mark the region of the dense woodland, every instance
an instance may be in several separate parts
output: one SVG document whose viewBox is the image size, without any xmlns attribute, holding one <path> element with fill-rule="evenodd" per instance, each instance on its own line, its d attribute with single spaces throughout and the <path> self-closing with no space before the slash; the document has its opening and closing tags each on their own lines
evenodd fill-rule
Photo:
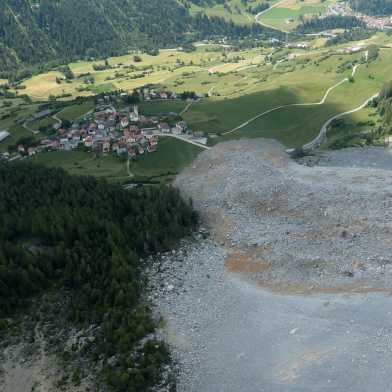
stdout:
<svg viewBox="0 0 392 392">
<path fill-rule="evenodd" d="M 371 15 L 385 15 L 392 14 L 392 0 L 350 0 L 350 4 L 353 9 L 360 12 Z"/>
<path fill-rule="evenodd" d="M 358 18 L 350 16 L 328 16 L 324 18 L 315 17 L 305 21 L 297 27 L 296 31 L 300 33 L 309 33 L 318 32 L 335 29 L 337 28 L 350 29 L 358 27 L 365 28 L 366 24 Z"/>
<path fill-rule="evenodd" d="M 354 41 L 364 40 L 369 38 L 372 36 L 373 32 L 368 29 L 358 28 L 354 28 L 356 29 L 346 30 L 342 33 L 338 33 L 335 37 L 330 38 L 327 42 L 327 46 L 332 46 L 349 42 Z"/>
<path fill-rule="evenodd" d="M 388 129 L 390 132 L 392 129 L 392 81 L 385 83 L 383 87 L 380 92 L 379 96 L 373 102 L 373 106 L 377 108 L 379 113 L 382 117 L 384 121 L 384 125 L 389 128 Z"/>
<path fill-rule="evenodd" d="M 254 34 L 278 34 L 256 24 L 247 26 L 238 25 L 217 17 L 208 17 L 202 13 L 191 16 L 189 6 L 197 0 L 179 2 L 175 0 L 59 0 L 41 0 L 32 4 L 31 0 L 1 0 L 0 5 L 0 72 L 17 70 L 24 67 L 51 61 L 63 62 L 82 57 L 93 58 L 116 55 L 131 49 L 140 49 L 153 52 L 157 48 L 176 46 L 199 39 L 217 36 L 246 36 Z M 211 6 L 217 2 L 210 0 Z"/>
<path fill-rule="evenodd" d="M 146 304 L 142 302 L 144 285 L 141 278 L 142 266 L 140 257 L 171 248 L 178 239 L 190 232 L 197 222 L 197 217 L 190 204 L 185 203 L 176 190 L 169 188 L 142 188 L 131 192 L 94 178 L 70 176 L 60 169 L 49 169 L 24 163 L 14 164 L 0 164 L 0 187 L 2 194 L 0 201 L 0 329 L 7 330 L 7 317 L 14 314 L 16 310 L 28 306 L 32 297 L 36 297 L 48 290 L 64 289 L 70 296 L 69 306 L 70 322 L 78 326 L 99 325 L 99 331 L 90 353 L 92 360 L 104 357 L 104 378 L 113 391 L 146 391 L 159 380 L 161 366 L 169 360 L 168 351 L 162 343 L 147 339 L 140 347 L 139 341 L 153 331 L 155 327 Z M 117 360 L 106 361 L 114 356 Z"/>
</svg>

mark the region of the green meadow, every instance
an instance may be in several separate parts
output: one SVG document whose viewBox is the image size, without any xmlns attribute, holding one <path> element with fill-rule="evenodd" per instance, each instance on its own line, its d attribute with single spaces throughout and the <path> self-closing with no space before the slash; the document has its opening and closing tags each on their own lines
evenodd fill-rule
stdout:
<svg viewBox="0 0 392 392">
<path fill-rule="evenodd" d="M 35 76 L 23 82 L 26 88 L 23 92 L 31 95 L 33 103 L 27 104 L 17 97 L 10 107 L 0 106 L 0 114 L 13 113 L 0 120 L 0 128 L 11 129 L 12 137 L 0 145 L 1 150 L 5 149 L 10 140 L 14 141 L 28 132 L 19 125 L 38 108 L 37 96 L 43 97 L 69 92 L 73 97 L 92 94 L 91 88 L 80 93 L 80 87 L 85 86 L 82 74 L 91 73 L 95 80 L 94 88 L 102 89 L 119 88 L 129 91 L 151 83 L 157 90 L 166 89 L 177 92 L 190 91 L 208 94 L 209 98 L 202 99 L 189 105 L 184 101 L 169 101 L 141 102 L 139 112 L 152 115 L 184 112 L 183 116 L 192 130 L 205 132 L 211 135 L 210 144 L 243 137 L 264 137 L 275 138 L 289 147 L 298 147 L 312 140 L 319 132 L 323 124 L 332 116 L 356 108 L 378 91 L 384 82 L 390 79 L 392 68 L 392 49 L 381 49 L 378 60 L 360 66 L 352 83 L 346 82 L 331 91 L 323 105 L 318 105 L 284 108 L 263 116 L 234 132 L 224 135 L 228 131 L 232 130 L 264 112 L 280 106 L 302 103 L 316 103 L 322 100 L 327 90 L 351 75 L 354 64 L 363 62 L 364 51 L 354 54 L 342 54 L 343 49 L 355 44 L 368 45 L 372 43 L 386 47 L 391 45 L 391 39 L 386 33 L 377 33 L 368 40 L 325 47 L 325 39 L 310 39 L 308 50 L 264 47 L 237 50 L 212 44 L 197 44 L 195 52 L 187 53 L 177 49 L 163 50 L 156 56 L 140 54 L 141 61 L 135 61 L 134 53 L 108 59 L 110 69 L 95 71 L 92 65 L 104 63 L 82 61 L 69 64 L 76 78 L 68 83 L 56 83 L 57 70 Z M 167 141 L 163 139 L 158 153 L 149 155 L 132 164 L 136 176 L 154 177 L 170 172 L 177 172 L 185 165 L 181 162 L 189 162 L 193 159 L 195 147 L 176 140 Z M 92 101 L 88 100 L 79 105 L 75 102 L 63 102 L 65 107 L 56 115 L 61 119 L 71 121 L 80 117 L 93 108 Z M 32 126 L 37 130 L 42 123 L 55 121 L 49 118 L 41 120 Z M 318 0 L 308 0 L 303 6 L 319 6 Z M 298 6 L 294 0 L 290 0 L 289 8 Z M 86 170 L 95 164 L 85 162 Z M 83 172 L 83 168 L 71 167 L 78 172 Z M 352 116 L 354 124 L 357 113 Z M 141 78 L 133 78 L 138 73 Z"/>
<path fill-rule="evenodd" d="M 130 166 L 130 169 L 133 174 L 138 177 L 147 177 L 152 178 L 156 177 L 169 176 L 178 174 L 181 170 L 192 162 L 202 150 L 201 148 L 196 146 L 171 137 L 160 137 L 157 152 L 148 154 L 144 156 L 139 157 L 137 161 L 133 161 Z"/>
<path fill-rule="evenodd" d="M 313 0 L 285 0 L 276 7 L 271 8 L 268 12 L 264 13 L 258 20 L 264 24 L 283 31 L 288 31 L 292 30 L 298 26 L 301 18 L 308 18 L 323 14 L 327 8 L 333 1 Z"/>
<path fill-rule="evenodd" d="M 100 177 L 104 177 L 113 180 L 122 180 L 127 178 L 126 162 L 114 156 L 109 155 L 97 157 L 93 154 L 89 152 L 75 151 L 68 152 L 64 151 L 56 151 L 54 152 L 48 152 L 39 154 L 31 158 L 32 162 L 50 167 L 57 167 L 62 168 L 71 174 L 76 175 L 83 175 Z"/>
<path fill-rule="evenodd" d="M 77 119 L 81 117 L 87 113 L 94 108 L 94 103 L 91 101 L 87 101 L 80 104 L 77 104 L 68 106 L 57 114 L 56 116 L 62 120 L 72 121 Z"/>
</svg>

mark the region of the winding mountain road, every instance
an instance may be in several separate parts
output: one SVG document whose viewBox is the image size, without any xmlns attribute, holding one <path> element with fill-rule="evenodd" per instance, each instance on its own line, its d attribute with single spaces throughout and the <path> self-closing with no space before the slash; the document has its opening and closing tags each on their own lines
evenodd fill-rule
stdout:
<svg viewBox="0 0 392 392">
<path fill-rule="evenodd" d="M 323 105 L 332 91 L 344 83 L 349 81 L 349 78 L 345 78 L 328 89 L 323 97 L 319 102 L 313 103 L 302 103 L 282 105 L 268 110 L 248 120 L 237 127 L 225 132 L 221 135 L 226 135 L 242 129 L 252 123 L 258 119 L 271 113 L 282 109 L 291 107 L 316 106 Z M 329 119 L 323 124 L 317 137 L 310 142 L 304 145 L 303 148 L 306 150 L 311 150 L 317 147 L 322 144 L 326 137 L 328 128 L 333 121 L 346 116 L 357 112 L 365 108 L 373 99 L 377 98 L 379 94 L 377 93 L 366 99 L 364 103 L 357 107 L 351 110 L 341 113 L 335 115 Z M 354 77 L 356 73 L 358 68 L 362 64 L 356 64 L 353 68 L 351 76 Z M 366 57 L 367 59 L 367 52 Z"/>
<path fill-rule="evenodd" d="M 255 17 L 255 21 L 262 26 L 268 28 L 285 33 L 290 34 L 291 32 L 287 30 L 283 30 L 275 27 L 271 25 L 266 24 L 260 21 L 259 18 L 270 11 L 272 11 L 270 10 L 279 6 L 287 0 L 282 0 L 272 5 L 268 8 L 258 13 Z"/>
<path fill-rule="evenodd" d="M 208 150 L 211 148 L 205 145 L 189 139 L 178 135 L 167 133 L 156 133 L 157 136 L 167 137 L 171 137 L 196 146 L 203 149 Z"/>
<path fill-rule="evenodd" d="M 317 147 L 322 144 L 326 137 L 328 128 L 334 120 L 336 120 L 343 117 L 357 112 L 365 108 L 371 101 L 379 96 L 378 92 L 377 94 L 376 94 L 369 98 L 362 104 L 358 107 L 349 111 L 338 114 L 329 119 L 322 127 L 320 132 L 318 136 L 313 140 L 307 144 L 303 146 L 303 149 L 307 150 L 311 150 Z"/>
<path fill-rule="evenodd" d="M 319 102 L 305 103 L 298 103 L 282 105 L 268 110 L 255 116 L 236 127 L 221 134 L 223 135 L 227 135 L 237 131 L 244 128 L 252 123 L 257 120 L 269 114 L 279 110 L 291 107 L 317 106 L 323 105 L 332 91 L 344 83 L 348 82 L 349 78 L 346 77 L 342 80 L 329 88 Z M 362 64 L 356 64 L 353 68 L 351 76 L 354 77 L 358 68 Z"/>
</svg>

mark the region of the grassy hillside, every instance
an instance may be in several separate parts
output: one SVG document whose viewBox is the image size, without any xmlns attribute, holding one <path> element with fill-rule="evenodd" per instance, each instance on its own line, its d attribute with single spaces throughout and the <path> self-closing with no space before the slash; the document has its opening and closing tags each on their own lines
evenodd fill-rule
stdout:
<svg viewBox="0 0 392 392">
<path fill-rule="evenodd" d="M 284 31 L 289 31 L 295 29 L 299 25 L 301 20 L 304 19 L 321 14 L 325 11 L 330 4 L 334 2 L 334 0 L 286 0 L 279 2 L 278 6 L 272 8 L 258 19 L 264 24 Z"/>
<path fill-rule="evenodd" d="M 130 169 L 133 174 L 140 177 L 158 177 L 168 175 L 174 175 L 179 173 L 183 168 L 191 163 L 202 150 L 202 149 L 196 146 L 171 137 L 164 137 L 160 138 L 157 152 L 139 158 L 137 162 L 132 162 Z"/>
</svg>

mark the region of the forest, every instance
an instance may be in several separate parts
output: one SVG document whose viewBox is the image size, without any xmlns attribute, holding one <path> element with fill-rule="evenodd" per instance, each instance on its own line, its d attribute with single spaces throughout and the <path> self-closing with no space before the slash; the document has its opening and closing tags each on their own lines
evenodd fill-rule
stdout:
<svg viewBox="0 0 392 392">
<path fill-rule="evenodd" d="M 385 83 L 380 92 L 378 97 L 373 101 L 373 106 L 377 108 L 378 112 L 383 119 L 384 125 L 390 133 L 392 124 L 392 81 L 388 81 L 390 82 Z"/>
<path fill-rule="evenodd" d="M 316 17 L 306 20 L 296 28 L 296 31 L 300 33 L 309 33 L 318 32 L 340 28 L 346 29 L 347 30 L 358 27 L 365 28 L 366 24 L 358 18 L 350 16 L 334 16 L 328 16 L 324 18 L 320 18 Z"/>
<path fill-rule="evenodd" d="M 0 187 L 2 194 L 0 201 L 0 325 L 1 335 L 5 336 L 9 318 L 29 307 L 33 298 L 39 299 L 40 295 L 51 290 L 65 290 L 69 298 L 68 312 L 70 324 L 81 328 L 93 325 L 99 326 L 95 342 L 89 349 L 90 360 L 103 359 L 102 381 L 108 385 L 111 391 L 147 391 L 160 380 L 161 368 L 170 358 L 164 343 L 148 338 L 155 328 L 148 305 L 144 299 L 144 281 L 141 277 L 145 264 L 145 256 L 172 248 L 180 238 L 190 233 L 197 223 L 198 218 L 190 203 L 183 201 L 177 190 L 167 187 L 163 188 L 145 187 L 131 191 L 124 190 L 119 186 L 89 177 L 70 176 L 60 169 L 50 169 L 26 163 L 0 163 Z M 107 361 L 114 356 L 117 360 Z"/>
<path fill-rule="evenodd" d="M 9 78 L 5 71 L 11 73 L 30 66 L 50 62 L 69 62 L 74 59 L 83 58 L 90 59 L 117 55 L 133 49 L 153 51 L 158 48 L 173 47 L 200 39 L 222 36 L 233 36 L 238 37 L 259 34 L 271 35 L 277 34 L 257 24 L 238 25 L 218 17 L 208 17 L 203 12 L 191 16 L 189 10 L 190 2 L 179 2 L 175 0 L 61 0 L 57 1 L 41 0 L 32 6 L 29 0 L 1 0 L 0 5 L 0 72 L 3 72 L 2 77 Z"/>
</svg>

